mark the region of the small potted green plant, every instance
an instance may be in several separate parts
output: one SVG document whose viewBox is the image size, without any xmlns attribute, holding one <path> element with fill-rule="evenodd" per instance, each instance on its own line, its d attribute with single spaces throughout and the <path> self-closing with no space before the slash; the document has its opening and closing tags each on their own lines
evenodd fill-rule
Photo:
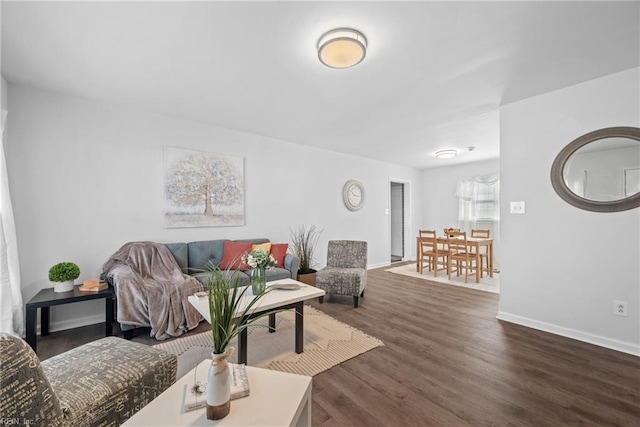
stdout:
<svg viewBox="0 0 640 427">
<path fill-rule="evenodd" d="M 53 266 L 49 271 L 49 279 L 51 282 L 55 282 L 54 288 L 54 292 L 68 292 L 73 290 L 74 286 L 74 280 L 80 276 L 80 269 L 75 263 L 69 262 L 62 262 Z"/>
<path fill-rule="evenodd" d="M 292 253 L 299 258 L 300 264 L 297 279 L 299 281 L 312 286 L 316 286 L 316 271 L 313 267 L 313 262 L 315 250 L 322 230 L 318 230 L 314 224 L 308 228 L 303 225 L 290 230 L 292 245 Z"/>
</svg>

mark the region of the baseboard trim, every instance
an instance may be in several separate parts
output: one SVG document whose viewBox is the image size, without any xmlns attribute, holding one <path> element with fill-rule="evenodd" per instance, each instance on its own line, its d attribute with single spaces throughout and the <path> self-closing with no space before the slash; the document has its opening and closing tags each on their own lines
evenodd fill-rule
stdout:
<svg viewBox="0 0 640 427">
<path fill-rule="evenodd" d="M 367 265 L 367 270 L 383 267 L 391 265 L 391 262 L 383 262 L 381 263 L 371 264 Z"/>
<path fill-rule="evenodd" d="M 508 313 L 499 311 L 496 317 L 497 319 L 551 333 L 580 341 L 607 348 L 636 356 L 640 357 L 640 346 L 632 343 L 621 341 L 568 328 Z"/>
</svg>

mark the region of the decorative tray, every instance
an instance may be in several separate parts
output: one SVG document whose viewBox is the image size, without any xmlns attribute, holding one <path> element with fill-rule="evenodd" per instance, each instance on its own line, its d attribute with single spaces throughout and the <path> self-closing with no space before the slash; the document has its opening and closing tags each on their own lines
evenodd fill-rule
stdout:
<svg viewBox="0 0 640 427">
<path fill-rule="evenodd" d="M 296 290 L 301 288 L 302 287 L 298 284 L 294 283 L 279 283 L 269 286 L 269 287 L 274 289 L 287 290 Z"/>
</svg>

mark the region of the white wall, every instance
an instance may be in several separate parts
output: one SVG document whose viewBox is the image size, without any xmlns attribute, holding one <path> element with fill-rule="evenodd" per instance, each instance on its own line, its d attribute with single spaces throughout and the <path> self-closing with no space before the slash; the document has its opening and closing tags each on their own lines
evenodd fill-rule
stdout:
<svg viewBox="0 0 640 427">
<path fill-rule="evenodd" d="M 369 241 L 369 266 L 388 265 L 390 260 L 389 219 L 384 210 L 389 208 L 389 178 L 393 177 L 409 181 L 414 194 L 420 195 L 420 171 L 396 165 L 327 151 L 200 123 L 83 100 L 9 84 L 11 111 L 6 138 L 8 169 L 16 220 L 24 299 L 28 300 L 43 287 L 51 287 L 47 279 L 48 268 L 64 260 L 79 263 L 82 273 L 78 281 L 97 276 L 102 263 L 125 242 L 140 240 L 173 242 L 228 238 L 266 237 L 274 241 L 289 242 L 289 227 L 314 224 L 324 229 L 318 248 L 317 267 L 325 265 L 327 240 L 341 238 Z M 238 227 L 164 229 L 163 224 L 163 149 L 165 145 L 245 157 L 245 226 Z M 52 330 L 99 322 L 103 313 L 103 303 L 86 302 L 52 309 Z M 342 187 L 349 178 L 363 182 L 367 192 L 366 206 L 352 213 L 342 204 Z M 421 218 L 419 203 L 413 203 L 412 218 Z"/>
<path fill-rule="evenodd" d="M 5 79 L 3 77 L 1 80 L 1 108 L 7 110 L 8 106 L 8 94 L 7 96 L 8 90 L 8 85 Z"/>
<path fill-rule="evenodd" d="M 4 78 L 0 76 L 1 80 L 0 92 L 1 108 L 6 110 L 8 105 L 7 100 L 7 91 L 8 87 L 7 83 Z M 2 31 L 0 31 L 0 71 L 2 68 L 1 54 L 2 38 Z M 0 26 L 1 28 L 2 16 L 2 1 L 0 1 Z"/>
<path fill-rule="evenodd" d="M 640 108 L 639 93 L 640 69 L 633 69 L 501 107 L 501 172 L 502 264 L 500 310 L 498 318 L 635 354 L 640 354 L 640 266 L 640 208 L 614 213 L 588 212 L 569 205 L 556 195 L 550 183 L 550 168 L 558 152 L 572 140 L 592 130 L 614 126 L 640 126 Z M 629 317 L 613 316 L 613 300 L 628 301 Z M 526 201 L 526 215 L 508 215 L 509 201 Z"/>
</svg>

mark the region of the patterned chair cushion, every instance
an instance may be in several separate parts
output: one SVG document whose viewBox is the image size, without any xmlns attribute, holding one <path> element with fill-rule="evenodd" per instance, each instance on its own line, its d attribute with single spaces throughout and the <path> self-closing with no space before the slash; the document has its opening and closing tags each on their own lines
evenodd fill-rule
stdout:
<svg viewBox="0 0 640 427">
<path fill-rule="evenodd" d="M 362 292 L 366 283 L 366 270 L 359 268 L 346 268 L 326 267 L 318 272 L 316 276 L 316 286 L 322 289 L 329 294 L 349 295 L 356 296 Z"/>
<path fill-rule="evenodd" d="M 76 348 L 42 362 L 42 367 L 50 382 L 53 389 L 59 397 L 64 418 L 64 424 L 70 426 L 117 426 L 121 424 L 165 390 L 175 382 L 177 369 L 177 360 L 175 356 L 148 346 L 114 337 L 107 337 Z"/>
</svg>

